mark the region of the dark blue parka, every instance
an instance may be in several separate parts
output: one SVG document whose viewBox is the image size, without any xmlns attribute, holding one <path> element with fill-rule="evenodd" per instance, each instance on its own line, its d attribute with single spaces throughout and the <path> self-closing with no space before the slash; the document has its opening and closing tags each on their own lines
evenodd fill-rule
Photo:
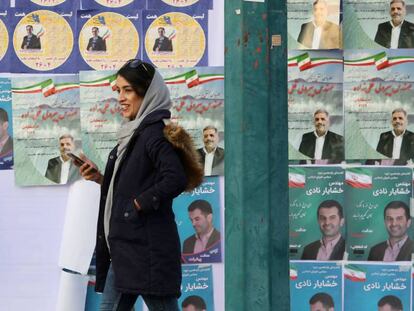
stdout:
<svg viewBox="0 0 414 311">
<path fill-rule="evenodd" d="M 167 296 L 171 295 L 179 296 L 181 283 L 180 244 L 175 218 L 172 209 L 172 200 L 184 190 L 187 180 L 182 163 L 172 146 L 165 138 L 163 132 L 164 124 L 162 119 L 170 117 L 170 112 L 166 110 L 157 110 L 147 116 L 132 136 L 114 180 L 113 202 L 108 240 L 110 247 L 110 255 L 106 244 L 103 225 L 105 201 L 113 171 L 116 158 L 116 147 L 111 151 L 106 167 L 102 186 L 97 233 L 96 258 L 96 291 L 103 292 L 108 269 L 111 259 L 115 275 L 115 286 L 120 292 L 127 293 Z M 139 204 L 142 210 L 137 210 L 134 205 L 134 198 Z"/>
</svg>

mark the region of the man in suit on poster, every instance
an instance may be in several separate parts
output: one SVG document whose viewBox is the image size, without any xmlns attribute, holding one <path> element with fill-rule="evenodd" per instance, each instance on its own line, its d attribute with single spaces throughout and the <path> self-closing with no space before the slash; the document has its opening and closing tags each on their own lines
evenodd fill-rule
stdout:
<svg viewBox="0 0 414 311">
<path fill-rule="evenodd" d="M 301 25 L 301 29 L 297 41 L 301 44 L 306 48 L 311 49 L 338 49 L 342 47 L 341 38 L 341 34 L 339 26 L 327 20 L 328 12 L 328 6 L 325 0 L 316 0 L 313 4 L 313 20 L 310 22 Z"/>
<path fill-rule="evenodd" d="M 159 37 L 155 40 L 153 48 L 154 53 L 155 52 L 172 52 L 173 50 L 172 42 L 169 38 L 165 36 L 165 28 L 163 27 L 159 27 L 158 30 Z"/>
<path fill-rule="evenodd" d="M 25 36 L 24 37 L 21 45 L 21 49 L 41 49 L 41 45 L 40 38 L 39 38 L 34 34 L 33 33 L 33 26 L 31 25 L 27 25 L 26 28 L 27 35 Z"/>
<path fill-rule="evenodd" d="M 12 137 L 8 134 L 9 120 L 8 116 L 7 111 L 2 108 L 0 108 L 0 157 L 8 156 L 12 154 L 13 150 L 13 141 Z"/>
<path fill-rule="evenodd" d="M 406 162 L 414 158 L 414 133 L 406 129 L 408 124 L 407 113 L 404 109 L 399 108 L 392 111 L 392 116 L 391 123 L 394 130 L 382 133 L 381 133 L 378 144 L 376 150 L 380 153 L 392 159 L 396 159 L 394 164 L 400 165 L 404 165 L 408 163 Z"/>
<path fill-rule="evenodd" d="M 189 217 L 195 230 L 195 234 L 190 236 L 184 241 L 183 245 L 183 249 L 182 253 L 187 254 L 200 253 L 213 246 L 220 243 L 220 232 L 214 228 L 213 223 L 213 212 L 210 203 L 205 200 L 195 200 L 188 206 Z"/>
<path fill-rule="evenodd" d="M 317 210 L 317 218 L 320 230 L 322 234 L 322 238 L 307 245 L 305 247 L 301 257 L 302 260 L 342 260 L 345 250 L 345 241 L 341 235 L 340 231 L 344 224 L 343 208 L 340 203 L 334 200 L 328 200 L 321 202 Z"/>
<path fill-rule="evenodd" d="M 384 210 L 384 223 L 389 236 L 388 240 L 379 243 L 372 247 L 369 253 L 368 261 L 382 261 L 386 262 L 401 261 L 410 261 L 414 248 L 414 242 L 408 236 L 407 232 L 411 224 L 410 208 L 403 201 L 393 201 L 388 203 Z"/>
<path fill-rule="evenodd" d="M 344 143 L 343 136 L 329 131 L 330 121 L 328 112 L 324 109 L 319 109 L 314 112 L 314 123 L 315 129 L 314 131 L 303 134 L 299 149 L 300 152 L 309 157 L 316 160 L 326 159 L 333 163 L 337 162 L 338 163 L 344 159 Z"/>
<path fill-rule="evenodd" d="M 397 297 L 393 295 L 389 295 L 382 297 L 378 302 L 378 311 L 403 311 L 403 306 L 401 300 Z"/>
<path fill-rule="evenodd" d="M 99 36 L 99 28 L 97 27 L 92 27 L 92 35 L 93 35 L 89 40 L 87 47 L 87 51 L 106 51 L 106 42 L 103 38 Z"/>
<path fill-rule="evenodd" d="M 391 20 L 383 23 L 379 24 L 375 37 L 375 42 L 384 47 L 389 48 L 395 49 L 400 48 L 414 48 L 414 24 L 404 20 L 406 13 L 406 3 L 402 0 L 392 0 L 390 3 L 390 14 Z"/>
<path fill-rule="evenodd" d="M 219 139 L 217 128 L 213 126 L 206 126 L 203 130 L 203 139 L 204 147 L 197 150 L 200 155 L 200 162 L 204 168 L 204 176 L 217 175 L 224 175 L 224 148 L 218 147 Z"/>
<path fill-rule="evenodd" d="M 182 305 L 182 311 L 206 311 L 207 309 L 207 307 L 205 302 L 200 296 L 194 295 L 193 295 L 186 297 L 183 301 L 181 305 Z"/>
<path fill-rule="evenodd" d="M 334 302 L 332 296 L 326 293 L 322 292 L 318 293 L 317 293 L 311 297 L 309 301 L 310 307 L 310 311 L 334 311 Z"/>
<path fill-rule="evenodd" d="M 73 152 L 75 146 L 73 137 L 69 134 L 64 134 L 59 139 L 59 146 L 60 156 L 53 158 L 48 161 L 47 169 L 45 175 L 45 177 L 54 182 L 58 184 L 65 184 L 77 180 L 80 176 L 78 167 L 73 164 L 70 157 L 66 154 L 69 152 Z"/>
</svg>

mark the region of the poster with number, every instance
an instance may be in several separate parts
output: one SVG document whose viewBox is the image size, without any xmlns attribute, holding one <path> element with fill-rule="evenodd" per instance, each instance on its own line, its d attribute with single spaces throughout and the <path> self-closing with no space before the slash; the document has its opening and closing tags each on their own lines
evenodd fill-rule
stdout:
<svg viewBox="0 0 414 311">
<path fill-rule="evenodd" d="M 70 9 L 55 11 L 44 9 L 40 9 L 32 5 L 19 9 L 11 10 L 10 23 L 14 31 L 12 38 L 13 50 L 11 58 L 13 65 L 11 69 L 13 73 L 74 73 L 78 71 L 75 55 L 75 27 L 76 11 Z"/>
<path fill-rule="evenodd" d="M 78 11 L 78 46 L 79 70 L 117 70 L 128 60 L 136 58 L 141 58 L 142 37 L 141 32 L 142 28 L 141 11 L 124 9 L 115 12 L 100 10 L 92 10 Z"/>
<path fill-rule="evenodd" d="M 44 9 L 53 10 L 53 11 L 65 9 L 74 10 L 80 9 L 80 4 L 81 0 L 15 0 L 15 7 L 18 8 L 24 8 L 28 6 L 31 6 L 36 7 L 39 9 Z"/>
<path fill-rule="evenodd" d="M 10 13 L 10 9 L 0 7 L 0 73 L 10 72 L 10 65 L 11 43 L 11 30 L 9 20 Z"/>
<path fill-rule="evenodd" d="M 0 78 L 0 170 L 11 169 L 13 166 L 13 133 L 12 110 L 11 82 L 9 78 Z"/>
<path fill-rule="evenodd" d="M 205 9 L 213 9 L 213 0 L 150 0 L 152 1 L 148 1 L 147 9 L 159 9 L 179 11 L 182 9 L 190 8 Z"/>
<path fill-rule="evenodd" d="M 14 130 L 14 153 L 15 183 L 19 186 L 50 185 L 60 185 L 72 182 L 80 178 L 79 170 L 67 155 L 68 152 L 79 154 L 81 147 L 79 89 L 78 75 L 41 75 L 33 76 L 12 77 L 13 122 Z"/>
<path fill-rule="evenodd" d="M 145 9 L 146 7 L 146 0 L 82 0 L 82 9 L 84 10 L 95 9 L 101 9 L 106 10 L 115 11 L 119 9 L 129 9 L 127 10 L 136 9 Z"/>
<path fill-rule="evenodd" d="M 145 37 L 143 45 L 144 60 L 152 63 L 156 66 L 162 68 L 204 66 L 208 66 L 208 45 L 207 41 L 208 35 L 208 10 L 201 11 L 188 9 L 180 12 L 152 10 L 143 12 L 143 18 Z"/>
<path fill-rule="evenodd" d="M 385 256 L 386 242 L 389 238 L 396 236 L 400 236 L 399 240 L 406 234 L 412 237 L 411 218 L 407 219 L 407 211 L 409 213 L 410 200 L 412 196 L 412 169 L 405 167 L 374 167 L 366 166 L 362 167 L 347 168 L 345 172 L 345 190 L 347 229 L 347 246 L 348 258 L 351 260 L 364 260 L 383 261 Z M 402 252 L 398 253 L 396 261 L 411 260 L 411 247 L 404 247 Z M 396 229 L 392 224 L 392 220 L 397 218 L 401 221 Z M 385 209 L 390 203 L 393 206 L 387 208 L 390 214 L 385 215 Z M 411 244 L 410 237 L 406 243 Z M 390 222 L 386 221 L 390 217 Z"/>
</svg>

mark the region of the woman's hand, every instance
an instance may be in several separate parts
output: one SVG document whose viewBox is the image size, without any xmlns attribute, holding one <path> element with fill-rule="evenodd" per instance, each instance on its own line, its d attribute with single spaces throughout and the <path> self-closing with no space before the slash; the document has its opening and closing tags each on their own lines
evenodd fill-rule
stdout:
<svg viewBox="0 0 414 311">
<path fill-rule="evenodd" d="M 97 183 L 101 185 L 103 181 L 103 176 L 99 171 L 95 163 L 94 163 L 83 154 L 81 152 L 80 157 L 84 162 L 84 163 L 79 166 L 79 171 L 82 177 L 87 180 L 96 182 Z"/>
</svg>

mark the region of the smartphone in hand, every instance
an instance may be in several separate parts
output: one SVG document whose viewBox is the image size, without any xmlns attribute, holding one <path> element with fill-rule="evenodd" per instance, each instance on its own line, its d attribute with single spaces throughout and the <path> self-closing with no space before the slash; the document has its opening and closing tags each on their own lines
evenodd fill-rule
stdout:
<svg viewBox="0 0 414 311">
<path fill-rule="evenodd" d="M 70 152 L 67 152 L 66 155 L 70 157 L 74 162 L 75 165 L 79 167 L 86 163 L 84 160 L 74 154 Z M 92 168 L 91 172 L 96 172 L 97 170 L 97 169 L 89 164 L 88 165 Z"/>
</svg>

